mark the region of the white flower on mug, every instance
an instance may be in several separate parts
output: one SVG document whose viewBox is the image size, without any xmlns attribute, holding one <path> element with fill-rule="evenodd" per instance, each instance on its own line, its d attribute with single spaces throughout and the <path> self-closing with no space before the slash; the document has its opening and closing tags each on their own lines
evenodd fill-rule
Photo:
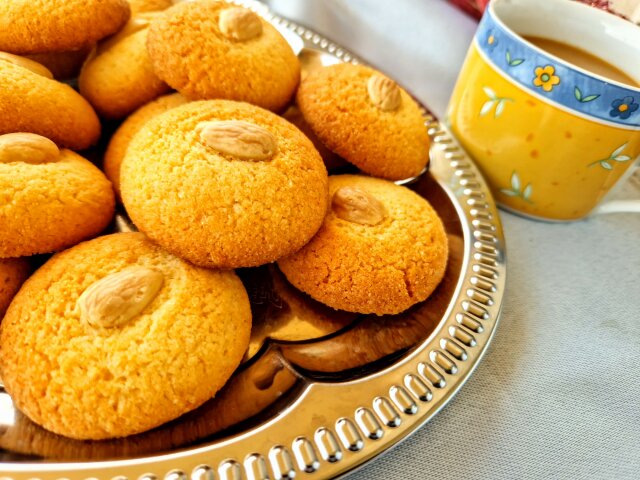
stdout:
<svg viewBox="0 0 640 480">
<path fill-rule="evenodd" d="M 591 167 L 598 164 L 605 170 L 613 170 L 613 165 L 615 165 L 610 162 L 625 162 L 630 160 L 632 158 L 628 155 L 621 155 L 629 143 L 627 142 L 622 145 L 614 150 L 607 158 L 597 160 L 589 164 L 588 167 Z"/>
<path fill-rule="evenodd" d="M 493 108 L 495 106 L 494 114 L 494 118 L 498 117 L 503 113 L 506 102 L 515 102 L 512 98 L 498 96 L 495 91 L 490 88 L 486 86 L 482 88 L 489 99 L 489 100 L 485 102 L 481 108 L 480 112 L 480 116 L 484 116 L 488 114 Z"/>
<path fill-rule="evenodd" d="M 513 171 L 511 178 L 511 188 L 509 189 L 504 188 L 499 191 L 508 196 L 514 197 L 518 197 L 524 200 L 528 203 L 533 203 L 530 199 L 533 192 L 533 188 L 530 182 L 523 189 L 522 187 L 522 183 L 518 174 L 517 171 Z"/>
</svg>

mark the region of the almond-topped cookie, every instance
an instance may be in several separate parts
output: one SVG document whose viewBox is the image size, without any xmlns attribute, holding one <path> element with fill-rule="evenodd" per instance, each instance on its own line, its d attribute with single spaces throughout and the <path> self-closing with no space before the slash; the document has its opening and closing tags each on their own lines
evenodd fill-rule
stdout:
<svg viewBox="0 0 640 480">
<path fill-rule="evenodd" d="M 85 47 L 119 30 L 129 18 L 130 10 L 127 0 L 48 0 L 44 1 L 2 0 L 0 4 L 0 50 L 20 54 L 69 51 Z"/>
<path fill-rule="evenodd" d="M 166 10 L 164 15 L 153 23 L 149 29 L 147 45 L 153 66 L 157 75 L 189 99 L 227 99 L 248 102 L 273 111 L 281 111 L 290 100 L 299 82 L 300 74 L 299 61 L 287 42 L 274 27 L 250 10 L 221 1 L 203 0 L 204 1 L 180 3 Z"/>
<path fill-rule="evenodd" d="M 222 100 L 192 102 L 176 107 L 150 120 L 137 132 L 127 148 L 120 175 L 122 199 L 130 218 L 139 229 L 168 250 L 200 266 L 226 268 L 257 266 L 274 261 L 299 249 L 313 236 L 322 223 L 327 207 L 327 174 L 322 160 L 310 141 L 294 126 L 282 118 L 266 110 L 244 103 Z"/>
<path fill-rule="evenodd" d="M 436 212 L 426 200 L 409 189 L 385 180 L 355 175 L 329 176 L 329 187 L 331 206 L 322 226 L 313 239 L 297 252 L 279 260 L 278 265 L 289 281 L 296 287 L 320 302 L 336 309 L 359 313 L 396 314 L 429 297 L 444 276 L 448 257 L 448 244 L 444 227 Z"/>
<path fill-rule="evenodd" d="M 24 285 L 13 301 L 0 325 L 0 375 L 17 408 L 38 424 L 55 433 L 78 439 L 102 439 L 126 436 L 151 429 L 196 408 L 216 394 L 238 366 L 249 343 L 251 314 L 248 296 L 241 282 L 233 272 L 198 268 L 172 255 L 150 241 L 142 233 L 120 233 L 102 237 L 83 243 L 52 257 Z"/>
<path fill-rule="evenodd" d="M 90 104 L 70 86 L 56 81 L 49 70 L 35 61 L 16 55 L 0 52 L 0 134 L 15 132 L 30 132 L 45 136 L 61 146 L 76 150 L 86 149 L 98 141 L 101 128 L 99 120 Z"/>
<path fill-rule="evenodd" d="M 114 194 L 110 183 L 99 169 L 90 162 L 72 151 L 58 148 L 55 143 L 44 137 L 29 133 L 13 133 L 0 136 L 0 226 L 0 258 L 15 257 L 54 252 L 73 245 L 98 234 L 108 226 L 114 214 Z"/>
<path fill-rule="evenodd" d="M 297 93 L 297 103 L 307 123 L 326 146 L 367 174 L 391 180 L 400 180 L 414 177 L 423 171 L 429 160 L 429 147 L 430 143 L 419 106 L 410 96 L 393 81 L 375 70 L 366 66 L 343 63 L 313 70 L 302 82 Z"/>
</svg>

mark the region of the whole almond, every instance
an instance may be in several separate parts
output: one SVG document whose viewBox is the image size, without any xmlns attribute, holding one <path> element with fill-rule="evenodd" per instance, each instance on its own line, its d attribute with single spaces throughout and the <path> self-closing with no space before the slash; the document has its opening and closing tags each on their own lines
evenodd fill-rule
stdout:
<svg viewBox="0 0 640 480">
<path fill-rule="evenodd" d="M 271 159 L 277 151 L 277 145 L 276 138 L 265 128 L 249 122 L 233 120 L 229 121 L 219 121 L 203 122 L 198 125 L 200 140 L 203 144 L 223 154 L 229 155 L 243 160 L 262 161 Z"/>
<path fill-rule="evenodd" d="M 54 142 L 45 137 L 31 133 L 24 133 L 23 132 L 0 135 L 0 164 L 5 163 L 21 162 L 31 164 L 39 164 L 53 162 L 59 158 L 60 154 L 60 150 Z"/>
<path fill-rule="evenodd" d="M 340 218 L 344 220 L 362 225 L 376 225 L 382 222 L 387 216 L 387 212 L 383 204 L 367 191 L 360 188 L 347 186 L 339 189 L 335 192 L 332 198 L 332 211 Z"/>
<path fill-rule="evenodd" d="M 123 326 L 142 311 L 156 296 L 162 287 L 164 279 L 163 274 L 155 270 L 139 266 L 133 266 L 125 269 L 117 273 L 111 274 L 95 282 L 86 289 L 78 299 L 78 305 L 80 309 L 81 320 L 93 327 L 112 328 Z"/>
<path fill-rule="evenodd" d="M 263 28 L 260 18 L 257 14 L 245 8 L 236 7 L 223 10 L 220 14 L 218 25 L 223 36 L 229 39 L 242 42 L 250 40 L 261 35 Z"/>
<path fill-rule="evenodd" d="M 380 74 L 376 73 L 369 78 L 367 88 L 370 99 L 374 105 L 383 111 L 393 111 L 399 108 L 401 101 L 401 94 L 399 86 L 392 80 Z"/>
<path fill-rule="evenodd" d="M 53 79 L 53 74 L 43 65 L 33 60 L 20 56 L 4 52 L 0 52 L 0 61 L 4 61 L 27 69 L 32 72 L 50 79 Z"/>
</svg>

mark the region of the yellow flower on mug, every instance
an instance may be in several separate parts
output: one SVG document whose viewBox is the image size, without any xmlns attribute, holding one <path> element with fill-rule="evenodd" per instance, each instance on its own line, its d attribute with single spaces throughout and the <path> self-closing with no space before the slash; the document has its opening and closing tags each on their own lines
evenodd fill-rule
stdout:
<svg viewBox="0 0 640 480">
<path fill-rule="evenodd" d="M 550 92 L 554 87 L 560 83 L 560 78 L 553 73 L 555 73 L 555 69 L 552 65 L 548 65 L 544 67 L 535 67 L 535 74 L 536 76 L 533 80 L 533 84 L 537 87 L 542 87 L 543 91 Z"/>
</svg>

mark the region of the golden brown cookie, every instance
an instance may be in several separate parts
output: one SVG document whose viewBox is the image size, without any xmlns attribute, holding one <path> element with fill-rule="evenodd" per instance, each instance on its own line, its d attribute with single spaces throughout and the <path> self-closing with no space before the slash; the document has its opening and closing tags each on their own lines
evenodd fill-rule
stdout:
<svg viewBox="0 0 640 480">
<path fill-rule="evenodd" d="M 0 258 L 25 256 L 56 251 L 70 246 L 100 233 L 111 221 L 114 211 L 114 194 L 110 183 L 98 168 L 87 160 L 69 150 L 60 150 L 50 139 L 30 133 L 14 133 L 0 136 L 0 226 Z"/>
<path fill-rule="evenodd" d="M 447 262 L 448 252 L 447 238 L 441 220 L 428 202 L 413 191 L 384 180 L 354 175 L 340 175 L 329 177 L 329 190 L 331 198 L 331 207 L 321 228 L 314 238 L 299 251 L 278 261 L 279 267 L 292 284 L 318 301 L 337 309 L 361 313 L 388 314 L 398 313 L 427 298 L 443 278 Z"/>
<path fill-rule="evenodd" d="M 227 268 L 255 266 L 271 262 L 300 248 L 313 236 L 322 223 L 327 207 L 327 173 L 320 157 L 310 141 L 293 125 L 269 111 L 244 103 L 223 100 L 194 102 L 176 107 L 152 119 L 142 127 L 132 140 L 122 163 L 120 177 L 123 202 L 134 224 L 153 239 L 173 253 L 201 266 Z"/>
<path fill-rule="evenodd" d="M 34 61 L 21 57 L 0 52 L 0 134 L 15 132 L 32 132 L 49 138 L 61 146 L 76 150 L 81 150 L 87 148 L 96 142 L 100 135 L 100 123 L 90 104 L 69 86 L 52 79 L 52 74 L 46 68 Z"/>
<path fill-rule="evenodd" d="M 94 239 L 54 256 L 27 281 L 10 306 L 0 328 L 0 374 L 17 407 L 35 422 L 56 433 L 79 439 L 101 439 L 125 436 L 151 429 L 201 405 L 221 388 L 238 365 L 248 345 L 251 326 L 251 312 L 246 291 L 235 273 L 198 268 L 168 253 L 138 233 L 120 233 Z"/>
<path fill-rule="evenodd" d="M 105 154 L 103 168 L 106 175 L 112 183 L 117 196 L 120 198 L 120 167 L 127 148 L 132 138 L 148 120 L 170 109 L 188 102 L 179 92 L 161 97 L 147 104 L 140 108 L 125 120 L 111 138 Z"/>
<path fill-rule="evenodd" d="M 62 52 L 41 53 L 25 55 L 25 57 L 35 61 L 45 66 L 53 75 L 56 80 L 68 80 L 77 77 L 85 60 L 93 49 L 95 45 L 88 46 L 77 50 Z"/>
<path fill-rule="evenodd" d="M 169 86 L 154 73 L 146 46 L 148 27 L 152 19 L 162 12 L 149 12 L 139 14 L 131 18 L 127 25 L 117 34 L 100 43 L 95 52 L 85 63 L 78 79 L 80 93 L 88 100 L 102 117 L 115 119 L 124 117 L 139 107 L 170 90 Z"/>
<path fill-rule="evenodd" d="M 330 66 L 313 71 L 302 82 L 297 94 L 297 102 L 307 122 L 325 145 L 361 170 L 371 175 L 392 180 L 406 179 L 418 175 L 427 165 L 429 158 L 429 140 L 424 123 L 424 119 L 416 102 L 394 82 L 369 67 L 344 63 Z"/>
<path fill-rule="evenodd" d="M 31 268 L 29 262 L 24 258 L 8 258 L 6 259 L 0 259 L 0 319 L 1 321 L 11 301 L 20 288 L 23 282 L 28 278 Z"/>
<path fill-rule="evenodd" d="M 69 51 L 85 47 L 119 30 L 129 18 L 130 10 L 126 0 L 48 0 L 44 1 L 4 0 L 0 2 L 0 50 L 19 54 Z"/>
<path fill-rule="evenodd" d="M 249 10 L 223 2 L 206 0 L 201 2 L 187 2 L 178 4 L 165 11 L 165 15 L 153 23 L 149 30 L 147 45 L 155 72 L 172 87 L 190 99 L 212 99 L 221 98 L 248 102 L 275 111 L 283 109 L 292 97 L 300 77 L 299 61 L 282 35 L 270 24 Z"/>
</svg>

